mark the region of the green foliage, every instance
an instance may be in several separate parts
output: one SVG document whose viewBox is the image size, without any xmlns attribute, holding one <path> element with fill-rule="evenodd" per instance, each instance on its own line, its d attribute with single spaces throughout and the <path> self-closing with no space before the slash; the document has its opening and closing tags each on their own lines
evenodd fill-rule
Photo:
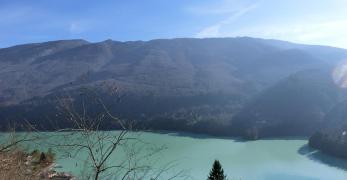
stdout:
<svg viewBox="0 0 347 180">
<path fill-rule="evenodd" d="M 39 162 L 45 162 L 47 160 L 46 156 L 44 152 L 41 152 L 41 153 L 40 157 Z"/>
<path fill-rule="evenodd" d="M 224 171 L 219 161 L 217 160 L 215 160 L 213 164 L 212 171 L 211 169 L 210 173 L 208 177 L 208 180 L 226 180 L 226 175 L 224 175 Z"/>
</svg>

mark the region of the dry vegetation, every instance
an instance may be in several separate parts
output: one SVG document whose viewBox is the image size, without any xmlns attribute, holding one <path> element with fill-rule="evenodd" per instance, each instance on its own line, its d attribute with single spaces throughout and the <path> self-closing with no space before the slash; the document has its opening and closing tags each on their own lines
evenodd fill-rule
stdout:
<svg viewBox="0 0 347 180">
<path fill-rule="evenodd" d="M 25 153 L 20 150 L 13 150 L 5 152 L 0 152 L 0 179 L 5 180 L 27 180 L 46 179 L 47 176 L 54 159 L 52 156 L 47 153 L 41 153 L 37 151 L 33 153 L 29 154 Z"/>
<path fill-rule="evenodd" d="M 51 148 L 46 152 L 42 152 L 38 150 L 28 150 L 33 148 L 27 147 L 27 143 L 39 142 L 37 141 L 43 139 L 31 129 L 33 128 L 28 128 L 27 132 L 23 132 L 19 133 L 15 131 L 15 128 L 9 128 L 10 132 L 6 133 L 2 133 L 0 137 L 0 180 L 37 180 L 56 179 L 58 176 L 53 169 L 55 156 Z M 70 180 L 67 177 L 66 180 Z"/>
</svg>

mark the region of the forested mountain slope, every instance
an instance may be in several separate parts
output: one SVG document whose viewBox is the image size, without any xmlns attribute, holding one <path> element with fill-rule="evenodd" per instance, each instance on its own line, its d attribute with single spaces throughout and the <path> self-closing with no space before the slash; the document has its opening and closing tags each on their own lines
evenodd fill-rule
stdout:
<svg viewBox="0 0 347 180">
<path fill-rule="evenodd" d="M 347 50 L 330 47 L 297 44 L 281 41 L 242 37 L 238 38 L 218 38 L 196 39 L 189 38 L 123 42 L 109 40 L 93 43 L 82 40 L 67 40 L 21 45 L 0 49 L 0 107 L 1 128 L 5 130 L 9 123 L 28 121 L 41 128 L 52 129 L 58 124 L 63 127 L 70 124 L 57 114 L 57 100 L 64 94 L 69 94 L 78 107 L 81 89 L 86 87 L 97 91 L 103 98 L 105 102 L 116 115 L 124 119 L 136 121 L 148 129 L 182 130 L 218 134 L 239 135 L 250 129 L 258 128 L 259 122 L 267 122 L 266 126 L 261 126 L 265 136 L 278 135 L 309 134 L 317 128 L 316 124 L 322 122 L 322 118 L 329 109 L 343 99 L 343 89 L 335 85 L 331 78 L 333 68 L 347 58 Z M 288 124 L 293 124 L 293 127 L 282 133 L 277 133 L 273 130 L 284 127 Z M 106 93 L 109 88 L 118 90 L 116 94 Z M 311 125 L 309 131 L 305 130 L 302 125 Z M 49 124 L 47 120 L 54 121 L 55 125 Z"/>
</svg>

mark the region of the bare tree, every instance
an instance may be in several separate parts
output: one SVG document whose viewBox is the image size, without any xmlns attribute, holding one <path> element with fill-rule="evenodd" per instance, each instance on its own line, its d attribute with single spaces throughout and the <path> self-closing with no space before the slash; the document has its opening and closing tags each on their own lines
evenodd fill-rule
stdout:
<svg viewBox="0 0 347 180">
<path fill-rule="evenodd" d="M 73 122 L 73 128 L 61 129 L 64 140 L 54 145 L 58 147 L 62 147 L 67 153 L 68 157 L 77 157 L 82 153 L 87 153 L 88 155 L 86 170 L 92 170 L 93 174 L 88 174 L 85 170 L 83 173 L 86 179 L 93 179 L 97 180 L 101 177 L 115 178 L 124 180 L 141 179 L 148 179 L 150 175 L 154 179 L 158 179 L 164 171 L 167 171 L 171 168 L 161 169 L 155 174 L 153 174 L 154 170 L 151 165 L 151 157 L 166 148 L 164 147 L 157 147 L 143 141 L 139 137 L 141 133 L 134 133 L 133 123 L 126 122 L 114 116 L 105 104 L 102 98 L 94 91 L 85 87 L 80 95 L 80 101 L 81 105 L 76 106 L 76 99 L 68 95 L 64 97 L 57 98 L 61 109 L 65 114 L 67 119 Z M 117 131 L 103 131 L 101 128 L 111 124 L 120 129 Z M 92 113 L 89 112 L 91 104 L 100 111 Z M 117 88 L 112 88 L 111 95 L 117 94 Z M 177 177 L 184 174 L 180 171 L 172 177 Z"/>
<path fill-rule="evenodd" d="M 20 128 L 24 130 L 20 133 L 16 132 L 16 125 L 9 126 L 8 131 L 3 133 L 1 133 L 0 146 L 0 153 L 3 152 L 7 152 L 13 150 L 17 148 L 24 143 L 28 142 L 32 142 L 37 141 L 40 137 L 35 134 L 35 130 L 28 122 L 24 122 L 26 123 Z"/>
</svg>

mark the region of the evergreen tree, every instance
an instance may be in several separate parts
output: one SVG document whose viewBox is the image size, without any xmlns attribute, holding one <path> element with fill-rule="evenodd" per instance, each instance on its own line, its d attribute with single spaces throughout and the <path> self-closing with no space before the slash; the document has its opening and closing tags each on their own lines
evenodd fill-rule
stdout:
<svg viewBox="0 0 347 180">
<path fill-rule="evenodd" d="M 221 166 L 220 162 L 217 160 L 215 160 L 211 171 L 210 172 L 208 179 L 209 180 L 226 180 L 226 176 L 224 175 L 224 171 Z"/>
<path fill-rule="evenodd" d="M 40 156 L 39 162 L 41 163 L 45 161 L 46 161 L 46 156 L 44 152 L 42 152 Z"/>
</svg>

